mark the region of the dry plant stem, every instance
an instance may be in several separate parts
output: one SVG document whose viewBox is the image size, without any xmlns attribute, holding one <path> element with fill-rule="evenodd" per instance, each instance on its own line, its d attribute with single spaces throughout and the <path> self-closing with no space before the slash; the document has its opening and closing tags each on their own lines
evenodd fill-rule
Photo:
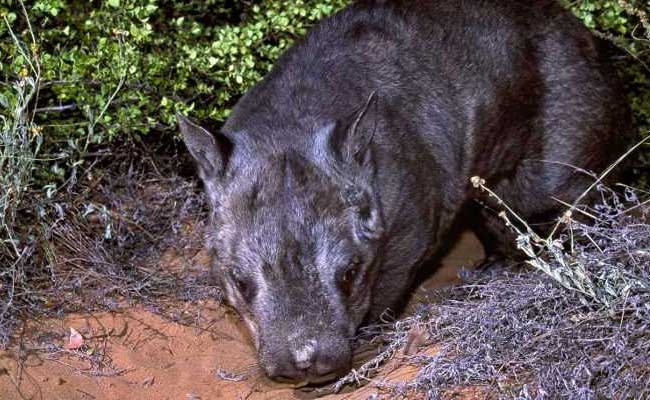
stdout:
<svg viewBox="0 0 650 400">
<path fill-rule="evenodd" d="M 33 99 L 37 99 L 41 75 L 40 65 L 36 56 L 29 54 L 15 34 L 6 16 L 3 18 L 14 44 L 29 65 L 33 75 L 29 77 L 24 77 L 14 85 L 18 101 L 17 107 L 13 111 L 11 125 L 3 115 L 2 140 L 3 153 L 0 157 L 0 183 L 4 192 L 0 201 L 0 219 L 2 223 L 2 229 L 8 238 L 1 238 L 0 250 L 8 244 L 12 247 L 15 259 L 20 260 L 25 251 L 19 249 L 13 229 L 15 213 L 21 201 L 24 189 L 23 185 L 27 183 L 33 161 L 39 151 L 40 143 L 39 139 L 32 148 L 31 129 L 34 129 L 32 117 L 27 117 L 27 111 Z M 33 41 L 34 37 L 30 24 L 28 24 L 28 29 Z M 21 0 L 22 9 L 26 16 L 25 6 Z M 30 155 L 26 157 L 22 156 L 23 152 Z"/>
<path fill-rule="evenodd" d="M 120 59 L 124 63 L 123 68 L 123 72 L 120 77 L 120 79 L 115 89 L 108 99 L 108 100 L 95 119 L 92 115 L 88 115 L 90 122 L 88 126 L 88 132 L 82 154 L 83 157 L 87 152 L 90 141 L 94 134 L 96 125 L 103 117 L 119 92 L 125 83 L 128 71 L 128 67 L 124 61 L 124 36 L 122 33 L 118 33 L 118 39 L 120 54 Z"/>
<path fill-rule="evenodd" d="M 491 197 L 497 200 L 498 205 L 502 206 L 513 216 L 514 216 L 519 223 L 526 228 L 528 234 L 530 234 L 537 242 L 537 240 L 541 241 L 542 240 L 532 229 L 526 222 L 523 218 L 522 218 L 513 210 L 495 193 L 486 186 L 485 185 L 485 181 L 482 177 L 475 176 L 470 179 L 470 181 L 474 187 L 486 192 Z M 512 226 L 509 220 L 507 220 L 507 225 L 513 227 L 517 233 L 524 234 L 516 227 Z M 498 215 L 503 218 L 506 215 L 501 213 Z"/>
<path fill-rule="evenodd" d="M 620 6 L 624 8 L 630 15 L 635 15 L 640 19 L 641 24 L 645 31 L 645 38 L 635 37 L 636 40 L 644 40 L 650 42 L 650 21 L 648 17 L 647 11 L 637 8 L 625 0 L 619 0 L 618 2 Z"/>
<path fill-rule="evenodd" d="M 552 235 L 546 238 L 542 238 L 534 232 L 530 226 L 509 207 L 503 201 L 498 195 L 485 186 L 485 180 L 479 177 L 472 177 L 470 182 L 477 188 L 488 193 L 490 197 L 495 198 L 499 205 L 503 206 L 507 212 L 514 216 L 517 220 L 527 231 L 524 232 L 511 222 L 506 211 L 499 212 L 499 217 L 504 220 L 505 225 L 517 235 L 517 248 L 524 252 L 528 258 L 527 263 L 537 269 L 543 272 L 567 289 L 578 292 L 592 299 L 598 300 L 595 289 L 595 285 L 590 278 L 584 271 L 584 267 L 564 253 L 561 241 L 553 239 Z M 564 213 L 556 226 L 562 224 L 571 227 L 571 208 Z M 541 252 L 547 254 L 561 267 L 553 268 L 550 263 L 540 257 Z"/>
<path fill-rule="evenodd" d="M 606 177 L 624 160 L 632 153 L 645 143 L 650 140 L 650 133 L 648 135 L 632 147 L 615 161 L 604 171 L 598 177 L 572 204 L 567 212 L 573 212 L 576 208 L 579 203 L 583 200 L 585 196 L 595 188 Z M 547 240 L 552 240 L 553 235 L 556 233 L 561 223 L 561 220 L 556 223 L 556 224 L 548 236 Z"/>
</svg>

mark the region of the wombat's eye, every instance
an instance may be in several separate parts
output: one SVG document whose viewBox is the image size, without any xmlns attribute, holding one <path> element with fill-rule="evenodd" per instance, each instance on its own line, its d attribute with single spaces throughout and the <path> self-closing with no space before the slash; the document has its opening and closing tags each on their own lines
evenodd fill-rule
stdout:
<svg viewBox="0 0 650 400">
<path fill-rule="evenodd" d="M 254 292 L 252 283 L 245 278 L 239 275 L 231 274 L 231 278 L 235 286 L 239 292 L 246 301 L 250 301 L 253 296 Z"/>
<path fill-rule="evenodd" d="M 343 273 L 340 279 L 340 285 L 342 290 L 346 295 L 350 295 L 352 291 L 353 285 L 356 279 L 362 264 L 361 260 L 357 256 L 353 260 L 352 259 Z"/>
</svg>

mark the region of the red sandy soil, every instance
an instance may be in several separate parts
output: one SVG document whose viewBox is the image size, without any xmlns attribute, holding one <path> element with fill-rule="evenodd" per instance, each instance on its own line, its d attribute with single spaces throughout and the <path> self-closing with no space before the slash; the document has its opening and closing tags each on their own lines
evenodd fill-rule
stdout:
<svg viewBox="0 0 650 400">
<path fill-rule="evenodd" d="M 140 306 L 133 307 L 125 311 L 70 315 L 62 319 L 29 323 L 16 337 L 32 335 L 32 343 L 39 343 L 43 347 L 23 346 L 29 350 L 18 351 L 16 346 L 0 353 L 0 400 L 35 399 L 87 400 L 92 399 L 185 399 L 189 400 L 226 399 L 307 399 L 317 397 L 317 393 L 297 389 L 268 381 L 257 368 L 254 351 L 238 317 L 231 309 L 213 302 L 205 302 L 197 305 L 178 304 L 179 311 L 189 313 L 200 313 L 199 323 L 192 326 L 172 322 Z M 466 233 L 444 261 L 438 272 L 420 288 L 415 298 L 422 302 L 433 289 L 457 282 L 457 266 L 471 265 L 482 258 L 482 249 L 475 237 Z M 407 381 L 418 372 L 413 366 L 390 361 L 374 381 L 392 382 Z M 346 389 L 344 393 L 325 395 L 323 399 L 366 399 L 376 394 L 380 398 L 390 398 L 372 382 L 358 389 Z M 77 349 L 55 352 L 47 351 L 47 344 L 63 345 L 60 338 L 69 333 L 71 327 L 83 335 L 83 345 Z M 486 397 L 478 390 L 467 389 L 458 394 L 461 399 L 480 399 Z M 173 256 L 168 255 L 161 260 L 174 268 Z"/>
</svg>

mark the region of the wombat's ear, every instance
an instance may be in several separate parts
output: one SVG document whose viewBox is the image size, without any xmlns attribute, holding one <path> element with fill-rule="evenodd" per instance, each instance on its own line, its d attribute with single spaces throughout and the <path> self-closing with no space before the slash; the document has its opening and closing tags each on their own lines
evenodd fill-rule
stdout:
<svg viewBox="0 0 650 400">
<path fill-rule="evenodd" d="M 228 162 L 232 154 L 234 146 L 228 137 L 220 133 L 214 135 L 207 130 L 188 118 L 178 113 L 176 115 L 181 133 L 186 146 L 197 163 L 199 175 L 204 183 L 205 188 L 214 210 L 219 206 L 221 179 L 225 173 Z"/>
<path fill-rule="evenodd" d="M 221 176 L 225 171 L 228 160 L 232 152 L 233 144 L 226 136 L 220 133 L 215 135 L 185 116 L 178 113 L 176 115 L 181 133 L 186 146 L 197 163 L 203 179 L 211 179 Z"/>
<path fill-rule="evenodd" d="M 324 126 L 319 134 L 320 146 L 323 151 L 329 158 L 329 164 L 334 166 L 338 171 L 346 171 L 348 175 L 351 174 L 356 175 L 371 172 L 372 166 L 372 157 L 371 146 L 376 127 L 376 119 L 371 116 L 369 110 L 371 105 L 375 104 L 375 91 L 368 98 L 365 104 L 362 108 L 354 117 L 353 121 L 333 123 Z"/>
</svg>

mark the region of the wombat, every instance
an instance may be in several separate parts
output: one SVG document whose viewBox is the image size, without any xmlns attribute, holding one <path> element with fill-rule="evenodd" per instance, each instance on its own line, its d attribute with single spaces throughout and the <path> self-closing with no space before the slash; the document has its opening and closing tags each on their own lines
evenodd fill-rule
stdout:
<svg viewBox="0 0 650 400">
<path fill-rule="evenodd" d="M 197 165 L 211 208 L 206 244 L 213 255 L 213 266 L 229 303 L 239 312 L 251 332 L 261 366 L 269 378 L 315 383 L 342 374 L 351 366 L 352 340 L 359 327 L 400 303 L 408 293 L 420 266 L 447 243 L 453 226 L 465 223 L 475 229 L 492 261 L 510 255 L 515 245 L 493 211 L 476 205 L 482 196 L 470 183 L 471 176 L 480 176 L 521 216 L 534 225 L 555 220 L 562 204 L 556 200 L 571 202 L 595 179 L 584 171 L 601 171 L 623 151 L 631 130 L 629 111 L 614 73 L 607 66 L 594 37 L 570 14 L 553 1 L 401 0 L 357 1 L 319 24 L 280 58 L 271 72 L 238 101 L 224 127 L 212 133 L 185 117 L 177 116 L 184 140 Z"/>
</svg>

